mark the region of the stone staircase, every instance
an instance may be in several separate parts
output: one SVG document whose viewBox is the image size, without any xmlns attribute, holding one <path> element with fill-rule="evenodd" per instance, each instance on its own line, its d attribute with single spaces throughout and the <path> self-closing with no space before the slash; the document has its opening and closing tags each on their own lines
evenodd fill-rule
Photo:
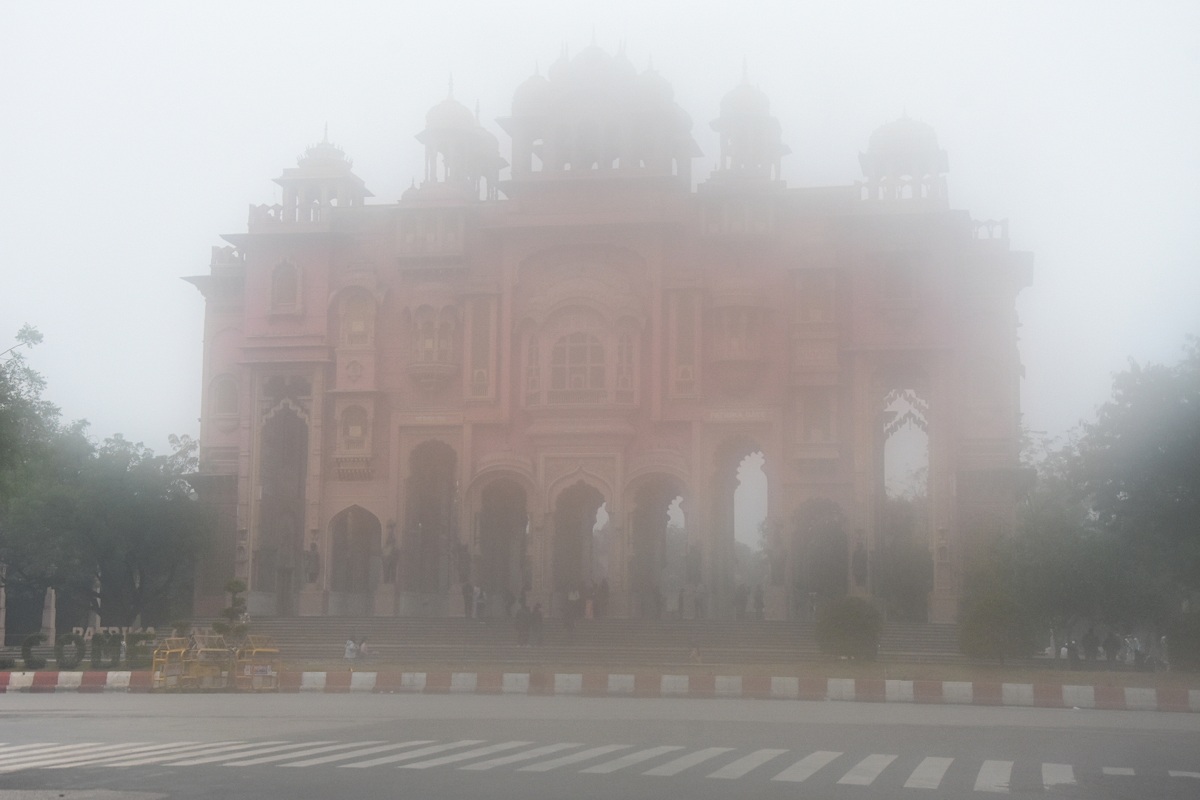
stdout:
<svg viewBox="0 0 1200 800">
<path fill-rule="evenodd" d="M 359 618 L 315 617 L 311 618 L 254 618 L 252 632 L 272 636 L 287 660 L 340 661 L 346 639 L 367 637 L 373 658 L 382 664 L 500 664 L 525 667 L 548 663 L 601 667 L 631 667 L 699 663 L 710 664 L 782 664 L 823 659 L 808 622 L 724 621 L 587 620 L 579 622 L 572 634 L 559 619 L 546 620 L 542 646 L 518 646 L 513 622 L 506 618 L 471 620 L 460 618 Z M 967 660 L 958 653 L 956 628 L 952 625 L 886 625 L 880 651 L 881 661 L 955 662 Z M 210 624 L 212 620 L 196 620 L 198 628 Z"/>
</svg>

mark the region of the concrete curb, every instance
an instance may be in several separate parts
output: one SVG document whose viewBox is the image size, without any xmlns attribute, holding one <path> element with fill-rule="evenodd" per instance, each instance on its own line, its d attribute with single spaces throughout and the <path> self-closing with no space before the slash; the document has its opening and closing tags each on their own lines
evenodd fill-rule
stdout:
<svg viewBox="0 0 1200 800">
<path fill-rule="evenodd" d="M 506 672 L 381 672 L 347 671 L 280 673 L 280 692 L 348 693 L 505 694 L 550 696 L 732 698 L 918 703 L 1055 708 L 1082 708 L 1200 712 L 1200 689 L 1121 687 L 1116 686 L 866 679 L 818 679 L 740 675 L 696 676 L 673 674 Z M 147 671 L 38 672 L 0 672 L 0 692 L 150 692 L 153 675 Z"/>
</svg>

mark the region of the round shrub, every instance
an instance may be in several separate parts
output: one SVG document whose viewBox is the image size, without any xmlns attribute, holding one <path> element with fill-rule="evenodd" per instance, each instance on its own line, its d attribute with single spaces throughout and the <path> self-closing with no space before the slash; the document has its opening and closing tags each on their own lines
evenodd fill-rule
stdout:
<svg viewBox="0 0 1200 800">
<path fill-rule="evenodd" d="M 867 601 L 858 597 L 846 597 L 826 604 L 818 614 L 815 631 L 817 642 L 822 652 L 833 655 L 872 661 L 876 657 L 882 625 L 881 614 Z"/>
<path fill-rule="evenodd" d="M 74 670 L 83 661 L 85 652 L 85 643 L 83 637 L 74 633 L 69 633 L 57 637 L 54 650 L 56 663 L 60 670 Z M 67 650 L 67 645 L 73 645 L 74 651 L 68 655 Z"/>
</svg>

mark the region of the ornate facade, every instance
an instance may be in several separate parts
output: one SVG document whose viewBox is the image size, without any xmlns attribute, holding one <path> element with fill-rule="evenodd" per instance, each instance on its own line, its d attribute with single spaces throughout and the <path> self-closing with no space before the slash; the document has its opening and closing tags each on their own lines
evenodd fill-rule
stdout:
<svg viewBox="0 0 1200 800">
<path fill-rule="evenodd" d="M 864 180 L 850 186 L 788 188 L 780 178 L 783 135 L 763 93 L 744 82 L 720 100 L 718 167 L 694 190 L 691 164 L 701 154 L 664 78 L 592 47 L 518 86 L 502 127 L 510 139 L 510 164 L 476 115 L 449 96 L 426 115 L 424 178 L 395 203 L 375 203 L 342 151 L 324 139 L 278 177 L 283 203 L 251 207 L 247 232 L 225 236 L 206 275 L 191 278 L 206 297 L 200 491 L 220 512 L 220 544 L 197 580 L 198 614 L 223 606 L 222 584 L 234 575 L 248 582 L 251 613 L 287 615 L 461 614 L 464 580 L 503 598 L 523 591 L 555 613 L 567 591 L 604 580 L 613 616 L 657 613 L 663 604 L 692 613 L 727 614 L 734 594 L 733 494 L 742 457 L 761 451 L 768 481 L 766 616 L 785 619 L 816 594 L 815 573 L 836 591 L 871 594 L 884 556 L 883 444 L 896 426 L 917 425 L 929 434 L 927 507 L 916 533 L 932 564 L 929 618 L 952 621 L 972 549 L 1012 528 L 1018 455 L 1019 375 L 1015 297 L 1031 276 L 1029 255 L 1010 251 L 1005 225 L 977 222 L 948 204 L 945 155 L 930 127 L 906 118 L 877 129 L 861 157 Z M 687 546 L 675 584 L 665 585 L 667 511 L 677 497 L 686 516 Z M 601 506 L 609 522 L 593 531 Z"/>
</svg>

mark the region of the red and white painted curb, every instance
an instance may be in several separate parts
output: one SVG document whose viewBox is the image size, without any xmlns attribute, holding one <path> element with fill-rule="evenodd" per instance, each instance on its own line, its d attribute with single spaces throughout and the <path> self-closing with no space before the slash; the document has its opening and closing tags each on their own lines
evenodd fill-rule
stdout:
<svg viewBox="0 0 1200 800">
<path fill-rule="evenodd" d="M 103 692 L 110 691 L 143 692 L 151 690 L 152 673 L 145 671 L 88 671 L 80 672 L 58 671 L 29 671 L 25 672 L 0 672 L 0 692 L 27 692 L 40 693 L 63 692 Z"/>
<path fill-rule="evenodd" d="M 551 696 L 733 698 L 891 702 L 1055 708 L 1119 709 L 1200 712 L 1200 689 L 1122 687 L 1118 686 L 866 679 L 837 679 L 728 675 L 707 676 L 672 674 L 505 672 L 384 672 L 362 671 L 284 672 L 280 676 L 281 692 L 349 693 L 506 694 Z M 149 671 L 119 672 L 43 672 L 0 672 L 0 692 L 60 692 L 151 691 L 152 675 Z"/>
</svg>

